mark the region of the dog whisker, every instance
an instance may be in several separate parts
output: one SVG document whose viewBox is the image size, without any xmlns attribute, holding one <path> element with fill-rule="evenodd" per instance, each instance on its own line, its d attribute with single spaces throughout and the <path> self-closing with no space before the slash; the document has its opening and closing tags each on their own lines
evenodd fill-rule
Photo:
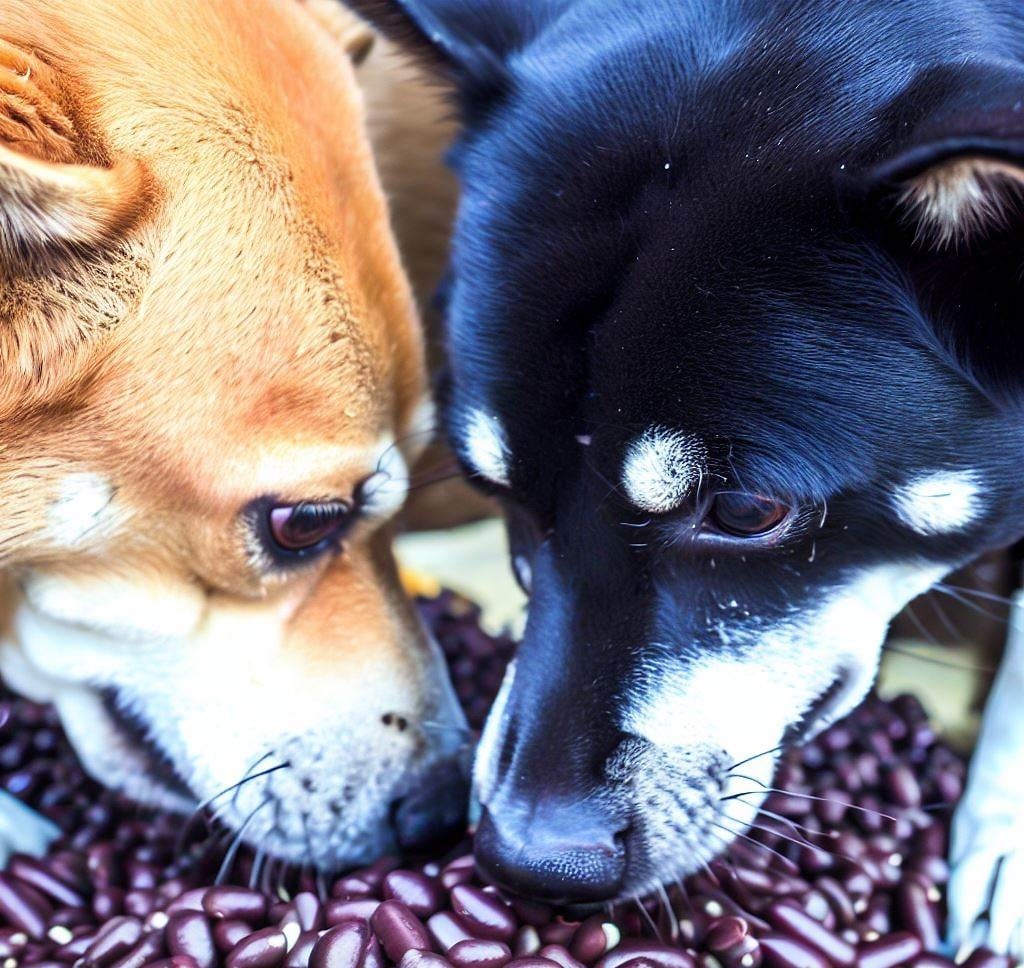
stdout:
<svg viewBox="0 0 1024 968">
<path fill-rule="evenodd" d="M 832 802 L 829 798 L 786 790 L 779 788 L 764 786 L 763 790 L 757 791 L 744 791 L 720 798 L 720 802 L 741 798 L 745 796 L 760 796 L 766 793 L 775 793 L 782 794 L 796 798 L 820 802 Z M 890 821 L 897 822 L 899 818 L 883 812 L 860 806 L 849 802 L 846 806 L 847 809 L 881 817 Z M 754 779 L 749 777 L 740 777 L 746 779 Z"/>
<path fill-rule="evenodd" d="M 232 842 L 226 853 L 218 872 L 214 880 L 214 884 L 219 885 L 229 873 L 233 865 L 236 856 L 243 842 L 244 832 L 262 809 L 273 802 L 272 797 L 268 797 L 250 813 L 236 831 Z"/>
<path fill-rule="evenodd" d="M 783 747 L 781 744 L 737 762 L 731 765 L 728 769 L 729 774 L 738 767 L 743 766 L 764 756 L 783 751 Z"/>
<path fill-rule="evenodd" d="M 884 651 L 909 657 L 930 664 L 966 672 L 980 672 L 990 674 L 995 674 L 997 668 L 983 664 L 958 662 L 928 655 L 924 655 L 911 649 L 907 649 L 887 643 L 882 647 Z"/>
</svg>

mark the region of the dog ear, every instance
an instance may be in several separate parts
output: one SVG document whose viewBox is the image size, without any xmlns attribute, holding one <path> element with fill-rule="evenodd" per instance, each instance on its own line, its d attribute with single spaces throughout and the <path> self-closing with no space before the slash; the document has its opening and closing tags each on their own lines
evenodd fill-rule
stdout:
<svg viewBox="0 0 1024 968">
<path fill-rule="evenodd" d="M 0 66 L 9 76 L 0 89 L 0 261 L 40 253 L 55 247 L 92 245 L 112 237 L 138 214 L 146 198 L 144 170 L 131 159 L 109 163 L 100 149 L 77 127 L 64 103 L 70 99 L 62 78 L 42 60 L 0 40 Z"/>
<path fill-rule="evenodd" d="M 454 83 L 465 94 L 478 99 L 502 91 L 507 80 L 506 59 L 510 53 L 523 47 L 535 33 L 543 17 L 543 7 L 548 0 L 344 0 L 355 12 L 377 27 L 384 34 Z"/>
<path fill-rule="evenodd" d="M 1016 406 L 1024 404 L 1024 259 L 1024 71 L 983 65 L 949 71 L 923 80 L 914 94 L 929 93 L 931 107 L 912 122 L 904 118 L 898 126 L 909 133 L 904 144 L 893 156 L 875 165 L 868 180 L 872 213 L 881 213 L 884 239 L 915 288 L 915 296 L 943 350 L 970 379 L 995 401 Z"/>
<path fill-rule="evenodd" d="M 143 173 L 140 166 L 131 160 L 120 161 L 109 167 L 46 161 L 22 153 L 0 142 L 0 254 L 10 259 L 58 247 L 94 245 L 112 237 L 133 219 L 145 195 Z"/>
</svg>

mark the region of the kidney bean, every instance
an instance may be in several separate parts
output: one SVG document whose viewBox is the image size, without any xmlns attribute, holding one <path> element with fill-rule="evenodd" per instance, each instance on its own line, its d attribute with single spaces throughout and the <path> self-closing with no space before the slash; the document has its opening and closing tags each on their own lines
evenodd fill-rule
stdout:
<svg viewBox="0 0 1024 968">
<path fill-rule="evenodd" d="M 399 968 L 451 968 L 452 964 L 449 960 L 435 953 L 416 950 L 409 950 L 399 963 Z"/>
<path fill-rule="evenodd" d="M 538 952 L 542 945 L 538 930 L 531 925 L 526 925 L 517 932 L 512 945 L 513 953 L 517 958 L 533 955 Z"/>
<path fill-rule="evenodd" d="M 928 890 L 920 883 L 908 879 L 898 887 L 896 897 L 896 910 L 904 927 L 917 936 L 926 950 L 936 950 L 940 941 L 940 934 L 934 905 L 930 899 Z"/>
<path fill-rule="evenodd" d="M 390 900 L 381 903 L 370 919 L 370 923 L 385 953 L 394 961 L 400 961 L 405 952 L 411 949 L 427 950 L 432 947 L 430 936 L 422 923 L 410 909 L 400 901 Z"/>
<path fill-rule="evenodd" d="M 784 935 L 768 934 L 760 937 L 759 941 L 765 962 L 772 968 L 829 968 L 829 962 L 808 944 Z"/>
<path fill-rule="evenodd" d="M 693 957 L 684 951 L 656 943 L 637 940 L 630 940 L 622 942 L 614 949 L 602 957 L 597 963 L 597 968 L 620 968 L 631 960 L 642 959 L 651 963 L 658 968 L 696 968 L 696 963 Z"/>
<path fill-rule="evenodd" d="M 248 923 L 235 919 L 220 919 L 215 921 L 212 926 L 212 936 L 217 947 L 222 953 L 226 954 L 245 938 L 253 932 L 253 928 Z"/>
<path fill-rule="evenodd" d="M 490 940 L 510 940 L 516 931 L 516 919 L 508 906 L 496 897 L 468 884 L 457 884 L 451 889 L 450 900 L 452 910 L 462 918 L 468 929 L 476 936 Z"/>
<path fill-rule="evenodd" d="M 322 932 L 318 931 L 309 931 L 300 934 L 291 948 L 287 953 L 283 964 L 284 968 L 307 968 L 312 951 L 319 939 Z"/>
<path fill-rule="evenodd" d="M 573 957 L 586 964 L 591 964 L 618 944 L 621 936 L 618 928 L 600 915 L 594 915 L 581 923 L 572 936 L 569 950 Z"/>
<path fill-rule="evenodd" d="M 309 962 L 310 968 L 359 968 L 370 940 L 370 931 L 365 923 L 350 921 L 325 931 L 313 947 Z"/>
<path fill-rule="evenodd" d="M 256 931 L 241 940 L 225 957 L 225 968 L 274 968 L 282 962 L 286 954 L 286 937 L 283 932 L 276 928 L 271 927 Z"/>
<path fill-rule="evenodd" d="M 382 892 L 385 899 L 392 899 L 402 902 L 419 917 L 428 917 L 441 908 L 444 902 L 444 894 L 435 879 L 414 871 L 396 870 L 387 874 L 382 883 Z"/>
<path fill-rule="evenodd" d="M 84 962 L 88 965 L 106 966 L 127 954 L 138 942 L 142 935 L 143 927 L 138 918 L 120 916 L 108 921 L 98 932 L 95 939 L 83 955 Z"/>
<path fill-rule="evenodd" d="M 164 940 L 161 932 L 152 932 L 143 935 L 136 945 L 127 953 L 112 964 L 109 968 L 141 968 L 151 962 L 158 959 L 165 953 Z"/>
<path fill-rule="evenodd" d="M 0 873 L 0 912 L 12 926 L 26 933 L 30 937 L 38 940 L 44 937 L 52 910 L 41 895 L 31 887 L 6 873 Z"/>
<path fill-rule="evenodd" d="M 866 943 L 859 949 L 855 968 L 893 968 L 911 960 L 922 952 L 921 940 L 908 932 L 897 932 L 872 942 Z"/>
<path fill-rule="evenodd" d="M 475 936 L 466 923 L 456 914 L 452 912 L 440 912 L 431 916 L 426 923 L 430 933 L 440 947 L 447 951 L 457 943 L 464 940 L 473 940 Z M 539 948 L 539 938 L 536 946 Z"/>
<path fill-rule="evenodd" d="M 538 934 L 542 945 L 555 944 L 565 946 L 570 944 L 580 926 L 580 922 L 568 922 L 560 915 L 538 929 Z"/>
<path fill-rule="evenodd" d="M 909 962 L 910 968 L 955 968 L 955 962 L 936 954 L 925 952 Z"/>
<path fill-rule="evenodd" d="M 767 912 L 768 919 L 772 926 L 792 938 L 812 948 L 833 963 L 847 968 L 854 963 L 856 955 L 855 949 L 804 911 L 788 902 L 783 901 L 771 905 Z"/>
<path fill-rule="evenodd" d="M 170 954 L 188 956 L 195 960 L 199 968 L 214 968 L 218 960 L 217 950 L 210 925 L 205 915 L 194 911 L 181 911 L 169 917 L 165 930 L 166 943 Z"/>
<path fill-rule="evenodd" d="M 71 908 L 83 908 L 87 902 L 82 894 L 55 875 L 53 871 L 41 861 L 26 855 L 16 854 L 11 857 L 7 867 L 8 873 L 18 880 L 35 888 L 57 903 Z"/>
<path fill-rule="evenodd" d="M 375 899 L 368 899 L 350 900 L 330 899 L 324 909 L 326 921 L 329 925 L 337 925 L 345 921 L 368 921 L 382 903 Z"/>
<path fill-rule="evenodd" d="M 490 940 L 478 940 L 474 939 L 455 943 L 448 952 L 448 959 L 459 968 L 501 968 L 512 959 L 512 954 L 508 945 L 503 942 Z"/>
<path fill-rule="evenodd" d="M 182 955 L 176 955 L 171 957 L 151 962 L 147 965 L 147 968 L 197 968 L 197 964 L 192 958 Z"/>
<path fill-rule="evenodd" d="M 211 887 L 203 896 L 202 905 L 204 910 L 210 917 L 237 919 L 259 924 L 266 918 L 268 905 L 264 895 L 254 890 L 230 886 Z M 239 968 L 248 968 L 248 966 L 239 966 Z"/>
<path fill-rule="evenodd" d="M 569 951 L 562 945 L 553 944 L 541 947 L 536 953 L 541 957 L 554 962 L 562 968 L 584 968 L 583 964 L 573 957 Z"/>
</svg>

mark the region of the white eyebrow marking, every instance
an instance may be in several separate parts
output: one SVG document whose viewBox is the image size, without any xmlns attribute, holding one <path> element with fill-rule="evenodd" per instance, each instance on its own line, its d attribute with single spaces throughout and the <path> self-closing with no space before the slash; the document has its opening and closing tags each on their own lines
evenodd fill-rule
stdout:
<svg viewBox="0 0 1024 968">
<path fill-rule="evenodd" d="M 75 472 L 64 477 L 59 484 L 57 497 L 48 508 L 48 535 L 53 542 L 62 547 L 75 547 L 91 532 L 101 526 L 109 515 L 108 510 L 114 495 L 114 490 L 109 481 L 101 475 L 93 472 Z"/>
<path fill-rule="evenodd" d="M 472 410 L 469 415 L 462 435 L 465 449 L 465 455 L 468 462 L 481 476 L 496 484 L 509 486 L 509 460 L 510 452 L 505 432 L 498 418 L 481 410 Z"/>
<path fill-rule="evenodd" d="M 892 494 L 892 504 L 898 516 L 907 526 L 923 535 L 937 535 L 951 532 L 966 526 L 974 520 L 982 510 L 979 499 L 981 483 L 975 471 L 936 471 L 913 479 Z"/>
<path fill-rule="evenodd" d="M 631 444 L 627 452 L 623 470 L 623 484 L 628 497 L 640 509 L 656 513 L 668 512 L 678 506 L 690 491 L 698 485 L 703 475 L 706 462 L 706 449 L 702 441 L 695 436 L 663 428 L 651 428 Z"/>
<path fill-rule="evenodd" d="M 394 438 L 389 434 L 384 434 L 378 443 L 375 457 L 374 472 L 363 482 L 363 511 L 368 515 L 376 517 L 390 516 L 400 510 L 408 495 L 410 480 L 410 473 L 408 465 Z"/>
</svg>

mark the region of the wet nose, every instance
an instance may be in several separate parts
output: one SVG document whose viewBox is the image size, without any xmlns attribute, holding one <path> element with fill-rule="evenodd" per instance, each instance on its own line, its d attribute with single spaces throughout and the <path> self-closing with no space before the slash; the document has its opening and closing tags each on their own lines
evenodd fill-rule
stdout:
<svg viewBox="0 0 1024 968">
<path fill-rule="evenodd" d="M 606 901 L 617 897 L 622 889 L 626 869 L 625 834 L 600 811 L 584 802 L 538 808 L 527 817 L 523 814 L 503 815 L 500 821 L 484 807 L 475 836 L 475 853 L 478 866 L 486 877 L 516 893 L 540 900 L 561 903 L 588 903 Z"/>
<path fill-rule="evenodd" d="M 450 845 L 465 834 L 469 789 L 468 780 L 464 771 L 457 762 L 449 761 L 428 774 L 421 786 L 395 802 L 392 808 L 392 822 L 399 847 L 405 851 L 417 852 Z"/>
</svg>

